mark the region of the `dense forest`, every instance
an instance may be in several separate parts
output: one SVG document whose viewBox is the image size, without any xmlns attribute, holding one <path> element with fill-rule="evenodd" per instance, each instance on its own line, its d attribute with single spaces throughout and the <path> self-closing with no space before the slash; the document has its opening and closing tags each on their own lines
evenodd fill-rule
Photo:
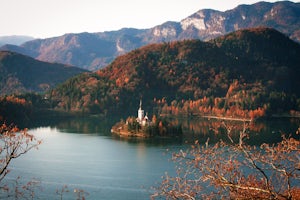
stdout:
<svg viewBox="0 0 300 200">
<path fill-rule="evenodd" d="M 82 74 L 70 79 L 50 92 L 48 97 L 53 103 L 53 108 L 69 111 L 96 113 L 119 112 L 132 112 L 136 110 L 139 99 L 143 99 L 145 109 L 156 114 L 168 114 L 201 115 L 206 114 L 254 118 L 276 114 L 289 114 L 297 115 L 300 108 L 300 92 L 298 88 L 300 81 L 298 77 L 300 73 L 300 45 L 274 29 L 266 28 L 256 28 L 237 31 L 205 43 L 199 40 L 189 40 L 148 45 L 132 51 L 127 54 L 120 56 L 107 67 L 92 74 Z"/>
<path fill-rule="evenodd" d="M 116 113 L 131 114 L 136 111 L 138 102 L 142 98 L 145 110 L 152 114 L 177 115 L 198 115 L 240 117 L 252 119 L 277 114 L 293 116 L 299 116 L 300 104 L 299 77 L 300 49 L 299 45 L 274 29 L 265 28 L 258 28 L 238 31 L 205 43 L 198 40 L 190 40 L 149 45 L 141 48 L 119 57 L 110 65 L 105 68 L 94 73 L 85 73 L 71 78 L 48 93 L 44 96 L 30 95 L 1 97 L 1 116 L 8 119 L 15 118 L 12 114 L 24 119 L 31 115 L 33 108 L 54 109 L 62 111 L 83 113 L 100 114 Z"/>
<path fill-rule="evenodd" d="M 252 118 L 281 113 L 289 113 L 296 114 L 300 103 L 298 86 L 299 64 L 300 46 L 276 30 L 267 28 L 258 28 L 254 29 L 247 29 L 235 32 L 208 42 L 204 42 L 197 40 L 190 40 L 149 45 L 135 50 L 118 58 L 104 69 L 92 74 L 83 74 L 70 79 L 55 89 L 49 94 L 49 98 L 54 102 L 55 108 L 70 111 L 101 113 L 107 113 L 108 111 L 131 112 L 136 109 L 138 100 L 142 98 L 147 109 L 151 112 L 170 114 L 205 114 L 239 116 Z"/>
<path fill-rule="evenodd" d="M 28 124 L 36 115 L 39 115 L 39 118 L 53 112 L 47 110 L 52 107 L 51 106 L 51 102 L 43 97 L 43 95 L 32 93 L 25 93 L 27 94 L 13 95 L 9 95 L 0 97 L 0 123 L 12 124 L 17 125 L 21 127 Z"/>
</svg>

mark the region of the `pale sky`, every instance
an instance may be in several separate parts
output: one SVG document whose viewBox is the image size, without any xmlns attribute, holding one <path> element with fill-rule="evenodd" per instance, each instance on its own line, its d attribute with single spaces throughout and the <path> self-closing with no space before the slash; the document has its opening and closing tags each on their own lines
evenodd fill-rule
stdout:
<svg viewBox="0 0 300 200">
<path fill-rule="evenodd" d="M 150 28 L 168 21 L 179 21 L 191 15 L 199 10 L 208 8 L 223 11 L 234 8 L 238 5 L 243 4 L 253 4 L 260 0 L 0 0 L 0 36 L 17 35 L 23 35 L 32 36 L 36 38 L 45 38 L 59 36 L 68 33 L 93 32 L 99 32 L 117 30 L 124 28 Z M 269 2 L 276 2 L 272 0 L 265 0 Z"/>
</svg>

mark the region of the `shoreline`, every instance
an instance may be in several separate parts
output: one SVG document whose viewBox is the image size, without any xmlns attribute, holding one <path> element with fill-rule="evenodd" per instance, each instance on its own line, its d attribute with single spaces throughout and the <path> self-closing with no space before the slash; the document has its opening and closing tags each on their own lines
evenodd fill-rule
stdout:
<svg viewBox="0 0 300 200">
<path fill-rule="evenodd" d="M 112 125 L 111 132 L 111 133 L 115 134 L 121 137 L 138 138 L 148 138 L 151 137 L 147 134 L 143 132 L 139 131 L 130 131 L 126 129 L 128 129 L 126 124 L 123 124 L 119 122 L 117 123 L 113 126 Z"/>
<path fill-rule="evenodd" d="M 185 115 L 174 115 L 164 114 L 160 114 L 160 116 L 165 117 L 176 117 L 174 118 L 180 117 L 184 118 L 193 117 L 203 118 L 210 119 L 218 119 L 230 121 L 239 121 L 244 122 L 242 121 L 248 122 L 252 122 L 256 120 L 254 119 L 246 118 L 230 117 L 222 116 L 206 115 L 189 115 L 191 116 Z"/>
<path fill-rule="evenodd" d="M 218 119 L 230 121 L 237 121 L 248 122 L 252 122 L 255 120 L 248 118 L 244 118 L 228 117 L 213 116 L 211 115 L 203 115 L 205 116 L 201 116 L 199 117 L 210 119 Z"/>
<path fill-rule="evenodd" d="M 206 115 L 199 115 L 195 114 L 189 115 L 178 115 L 164 114 L 160 114 L 161 117 L 166 117 L 183 118 L 187 118 L 192 117 L 192 118 L 196 117 L 197 118 L 216 119 L 230 121 L 250 122 L 255 122 L 256 120 L 269 119 L 276 119 L 280 118 L 287 119 L 292 119 L 294 118 L 299 119 L 300 117 L 300 115 L 296 115 L 280 114 L 274 114 L 270 116 L 266 116 L 258 118 L 253 118 L 255 119 L 249 118 L 231 117 L 224 116 Z"/>
<path fill-rule="evenodd" d="M 111 130 L 111 133 L 115 134 L 121 137 L 137 138 L 148 138 L 150 137 L 145 134 L 140 132 L 136 133 L 123 130 L 115 130 L 113 127 Z"/>
</svg>

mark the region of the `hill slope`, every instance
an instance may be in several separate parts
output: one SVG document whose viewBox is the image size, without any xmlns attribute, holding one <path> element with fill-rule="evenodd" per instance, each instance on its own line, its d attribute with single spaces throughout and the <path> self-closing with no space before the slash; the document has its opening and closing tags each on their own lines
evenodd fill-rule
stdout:
<svg viewBox="0 0 300 200">
<path fill-rule="evenodd" d="M 184 19 L 179 22 L 168 22 L 149 29 L 140 30 L 136 29 L 123 29 L 116 31 L 97 33 L 68 34 L 58 37 L 39 40 L 33 40 L 22 45 L 22 52 L 32 57 L 45 61 L 63 63 L 81 67 L 90 70 L 95 70 L 104 67 L 116 57 L 132 50 L 151 43 L 164 42 L 187 39 L 199 39 L 205 41 L 241 29 L 261 26 L 272 27 L 284 33 L 294 40 L 300 42 L 300 3 L 294 3 L 286 1 L 281 1 L 274 3 L 261 2 L 251 5 L 241 5 L 231 10 L 223 12 L 207 9 L 199 11 Z"/>
<path fill-rule="evenodd" d="M 183 107 L 184 102 L 189 100 L 206 102 L 208 107 L 218 105 L 218 108 L 226 110 L 233 106 L 243 109 L 254 109 L 263 108 L 267 111 L 275 112 L 279 110 L 286 111 L 292 109 L 298 109 L 296 99 L 300 99 L 300 92 L 298 88 L 300 81 L 298 77 L 300 73 L 300 45 L 274 29 L 264 28 L 258 28 L 238 31 L 208 42 L 202 42 L 198 40 L 192 40 L 148 45 L 130 52 L 117 58 L 106 68 L 90 75 L 85 74 L 71 79 L 51 92 L 51 99 L 57 103 L 57 108 L 69 110 L 80 110 L 98 112 L 105 112 L 113 109 L 123 112 L 134 109 L 142 96 L 145 106 L 152 107 L 157 104 L 169 106 L 172 104 Z"/>
<path fill-rule="evenodd" d="M 35 92 L 42 92 L 47 90 L 75 75 L 85 72 L 85 70 L 74 67 L 69 66 L 60 64 L 55 64 L 38 61 L 30 57 L 15 53 L 6 51 L 0 51 L 0 95 L 12 94 L 12 93 Z"/>
</svg>

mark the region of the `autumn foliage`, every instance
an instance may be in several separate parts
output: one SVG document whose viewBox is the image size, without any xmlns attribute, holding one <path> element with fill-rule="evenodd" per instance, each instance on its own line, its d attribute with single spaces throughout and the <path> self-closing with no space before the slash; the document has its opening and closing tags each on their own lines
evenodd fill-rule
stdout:
<svg viewBox="0 0 300 200">
<path fill-rule="evenodd" d="M 175 41 L 148 45 L 134 50 L 115 59 L 111 64 L 95 73 L 85 74 L 72 78 L 52 91 L 49 96 L 55 108 L 70 111 L 101 113 L 109 113 L 116 111 L 131 113 L 135 110 L 136 104 L 142 96 L 144 105 L 152 110 L 153 106 L 157 108 L 152 114 L 169 114 L 210 115 L 255 118 L 277 114 L 288 113 L 292 110 L 299 111 L 300 107 L 299 90 L 296 86 L 300 84 L 298 76 L 299 72 L 298 67 L 300 50 L 300 46 L 292 41 L 282 34 L 274 30 L 266 28 L 248 29 L 235 32 L 208 42 L 193 40 Z"/>
<path fill-rule="evenodd" d="M 25 154 L 31 150 L 38 147 L 41 143 L 41 141 L 31 134 L 27 133 L 27 129 L 21 130 L 14 126 L 9 126 L 3 123 L 0 127 L 0 194 L 0 198 L 28 199 L 34 199 L 36 196 L 35 192 L 39 187 L 39 181 L 35 180 L 30 181 L 25 184 L 20 183 L 21 177 L 17 177 L 12 185 L 5 181 L 4 180 L 7 174 L 11 171 L 10 167 L 13 160 L 18 158 Z"/>
<path fill-rule="evenodd" d="M 166 175 L 157 191 L 152 197 L 154 199 L 161 197 L 168 199 L 300 199 L 300 189 L 299 185 L 300 181 L 300 168 L 299 161 L 300 145 L 299 136 L 298 139 L 283 136 L 282 141 L 277 144 L 263 144 L 259 147 L 247 145 L 244 140 L 247 138 L 246 127 L 240 133 L 239 141 L 235 142 L 233 141 L 229 130 L 227 133 L 229 138 L 232 143 L 228 144 L 221 141 L 215 144 L 210 144 L 208 139 L 205 145 L 201 145 L 196 141 L 194 145 L 187 151 L 182 151 L 173 154 L 173 160 L 178 164 L 176 176 Z"/>
<path fill-rule="evenodd" d="M 20 120 L 24 120 L 28 119 L 31 114 L 32 110 L 32 103 L 28 101 L 24 98 L 21 98 L 16 96 L 10 95 L 12 96 L 0 97 L 0 123 L 6 122 L 7 123 L 17 122 Z"/>
<path fill-rule="evenodd" d="M 15 126 L 7 126 L 6 124 L 2 124 L 0 127 L 0 144 L 1 142 L 0 151 L 0 157 L 1 155 L 0 164 L 0 183 L 9 172 L 9 166 L 12 160 L 18 158 L 32 149 L 37 147 L 41 142 L 42 141 L 37 140 L 34 136 L 28 133 L 26 129 L 24 130 L 20 130 Z"/>
</svg>

